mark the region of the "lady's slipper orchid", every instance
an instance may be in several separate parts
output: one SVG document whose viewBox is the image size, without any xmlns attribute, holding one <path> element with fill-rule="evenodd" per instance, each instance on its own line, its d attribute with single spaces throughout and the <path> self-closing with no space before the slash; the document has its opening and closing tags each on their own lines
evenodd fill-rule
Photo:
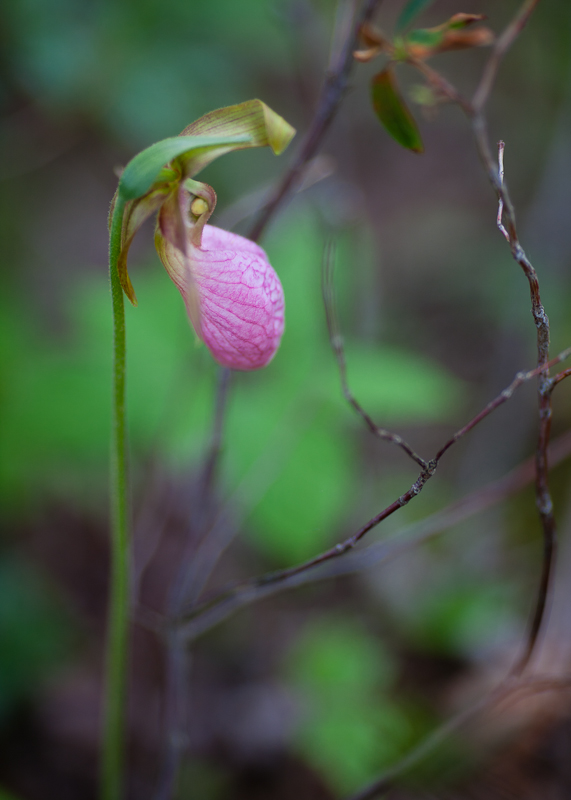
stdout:
<svg viewBox="0 0 571 800">
<path fill-rule="evenodd" d="M 220 364 L 236 369 L 251 370 L 265 366 L 277 351 L 284 326 L 284 299 L 281 284 L 264 251 L 256 244 L 240 236 L 206 224 L 216 205 L 216 195 L 212 187 L 194 180 L 193 176 L 218 156 L 235 149 L 269 145 L 277 155 L 285 148 L 295 133 L 292 127 L 258 99 L 207 114 L 185 129 L 180 136 L 157 143 L 135 157 L 122 173 L 111 213 L 111 240 L 121 238 L 115 264 L 121 285 L 132 303 L 136 304 L 135 294 L 127 272 L 127 253 L 135 233 L 152 212 L 158 211 L 155 241 L 160 258 L 183 296 L 189 317 L 197 333 Z"/>
<path fill-rule="evenodd" d="M 284 327 L 284 298 L 281 284 L 263 249 L 253 242 L 241 236 L 206 224 L 203 229 L 201 247 L 189 242 L 186 255 L 157 232 L 156 243 L 161 260 L 184 298 L 190 318 L 215 359 L 224 366 L 242 370 L 253 370 L 265 366 L 273 357 L 279 345 Z"/>
</svg>

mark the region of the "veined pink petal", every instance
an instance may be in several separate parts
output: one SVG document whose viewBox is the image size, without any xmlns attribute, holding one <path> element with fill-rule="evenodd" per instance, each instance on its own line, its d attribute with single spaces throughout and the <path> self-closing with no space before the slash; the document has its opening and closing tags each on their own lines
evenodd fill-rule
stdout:
<svg viewBox="0 0 571 800">
<path fill-rule="evenodd" d="M 243 237 L 206 224 L 203 231 L 201 248 L 190 244 L 186 257 L 170 243 L 163 239 L 158 248 L 162 260 L 181 292 L 189 310 L 193 291 L 198 291 L 200 311 L 200 335 L 216 360 L 222 365 L 239 370 L 255 370 L 268 364 L 278 348 L 284 328 L 284 299 L 282 286 L 263 249 L 253 242 Z M 190 273 L 185 281 L 180 281 L 182 268 Z"/>
</svg>

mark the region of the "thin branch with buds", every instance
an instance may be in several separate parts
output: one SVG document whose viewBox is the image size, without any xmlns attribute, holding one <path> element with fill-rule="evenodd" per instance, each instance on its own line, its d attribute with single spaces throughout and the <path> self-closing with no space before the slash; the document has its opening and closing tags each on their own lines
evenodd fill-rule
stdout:
<svg viewBox="0 0 571 800">
<path fill-rule="evenodd" d="M 502 59 L 526 25 L 539 0 L 526 0 L 516 15 L 496 41 L 471 101 L 467 100 L 440 74 L 416 59 L 409 59 L 410 63 L 422 72 L 430 84 L 440 95 L 459 105 L 470 120 L 477 150 L 498 199 L 497 226 L 510 246 L 512 256 L 522 269 L 529 284 L 533 316 L 537 333 L 538 396 L 539 426 L 536 453 L 536 503 L 543 533 L 544 549 L 542 569 L 535 611 L 531 620 L 525 650 L 513 670 L 517 673 L 523 670 L 531 658 L 544 615 L 556 548 L 556 528 L 548 480 L 547 448 L 551 424 L 551 394 L 553 383 L 549 375 L 549 349 L 550 335 L 549 320 L 542 303 L 537 275 L 519 240 L 516 226 L 515 213 L 504 178 L 504 142 L 499 142 L 497 166 L 492 154 L 487 133 L 485 108 Z"/>
<path fill-rule="evenodd" d="M 529 283 L 533 317 L 537 333 L 538 394 L 539 426 L 536 454 L 536 503 L 543 531 L 544 549 L 542 569 L 536 607 L 530 624 L 526 646 L 521 657 L 513 669 L 515 674 L 522 672 L 532 655 L 543 619 L 556 550 L 556 527 L 548 481 L 547 448 L 550 434 L 552 410 L 551 405 L 552 382 L 549 376 L 549 353 L 550 333 L 549 320 L 541 300 L 539 284 L 536 272 L 520 244 L 516 227 L 515 213 L 505 186 L 503 171 L 503 142 L 499 148 L 499 166 L 497 170 L 492 162 L 487 138 L 484 107 L 501 59 L 526 24 L 538 0 L 528 0 L 496 43 L 493 52 L 472 102 L 474 113 L 472 125 L 479 154 L 487 170 L 498 198 L 499 229 L 507 239 L 514 259 L 521 267 Z M 505 228 L 500 213 L 506 218 Z"/>
</svg>

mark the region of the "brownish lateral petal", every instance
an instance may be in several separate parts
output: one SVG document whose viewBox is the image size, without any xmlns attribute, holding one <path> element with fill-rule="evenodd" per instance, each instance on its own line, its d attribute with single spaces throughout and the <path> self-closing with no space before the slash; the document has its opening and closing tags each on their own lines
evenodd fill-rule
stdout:
<svg viewBox="0 0 571 800">
<path fill-rule="evenodd" d="M 117 266 L 120 283 L 125 293 L 132 304 L 137 305 L 136 296 L 128 274 L 127 265 L 128 251 L 135 235 L 144 222 L 161 207 L 168 195 L 172 190 L 168 184 L 153 189 L 141 198 L 127 203 L 122 225 L 121 248 Z M 114 202 L 112 202 L 112 211 L 114 206 Z"/>
</svg>

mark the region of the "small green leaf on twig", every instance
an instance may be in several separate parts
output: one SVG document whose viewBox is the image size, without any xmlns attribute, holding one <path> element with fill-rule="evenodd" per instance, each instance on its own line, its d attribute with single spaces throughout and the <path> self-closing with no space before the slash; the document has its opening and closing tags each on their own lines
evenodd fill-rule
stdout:
<svg viewBox="0 0 571 800">
<path fill-rule="evenodd" d="M 372 79 L 371 91 L 373 107 L 379 119 L 391 136 L 404 147 L 420 154 L 424 151 L 422 140 L 416 122 L 400 93 L 391 68 L 387 67 Z"/>
<path fill-rule="evenodd" d="M 410 47 L 421 47 L 427 50 L 435 49 L 440 45 L 445 35 L 445 31 L 440 29 L 418 29 L 410 32 L 405 39 L 408 49 L 413 49 Z"/>
<path fill-rule="evenodd" d="M 404 39 L 405 52 L 414 58 L 420 60 L 426 59 L 438 53 L 488 45 L 492 43 L 494 36 L 492 31 L 485 27 L 472 30 L 463 30 L 469 26 L 485 19 L 484 15 L 457 13 L 441 25 L 428 29 L 417 29 L 408 33 Z"/>
<path fill-rule="evenodd" d="M 396 24 L 395 29 L 396 32 L 401 32 L 424 10 L 434 2 L 434 0 L 409 0 L 401 12 Z"/>
</svg>

